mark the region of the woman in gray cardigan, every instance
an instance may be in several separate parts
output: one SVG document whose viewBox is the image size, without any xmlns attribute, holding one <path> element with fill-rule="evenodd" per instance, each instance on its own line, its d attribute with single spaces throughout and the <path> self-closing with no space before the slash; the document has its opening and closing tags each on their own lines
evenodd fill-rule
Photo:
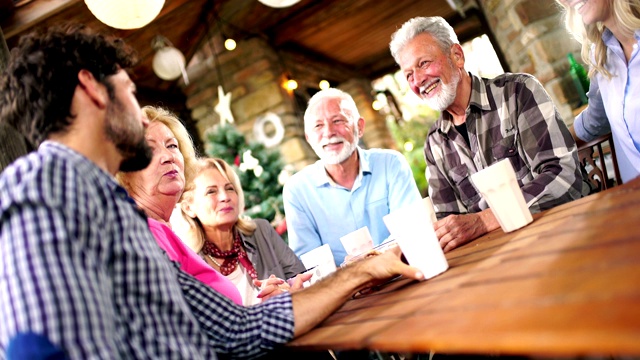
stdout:
<svg viewBox="0 0 640 360">
<path fill-rule="evenodd" d="M 252 305 L 258 303 L 265 298 L 289 290 L 289 284 L 283 279 L 296 278 L 295 289 L 300 287 L 305 277 L 295 277 L 306 270 L 302 263 L 267 221 L 262 219 L 251 220 L 241 215 L 244 208 L 244 194 L 237 174 L 223 159 L 208 158 L 198 161 L 196 174 L 192 182 L 186 186 L 180 205 L 183 219 L 187 221 L 188 226 L 174 224 L 174 228 L 181 238 L 211 266 L 220 272 L 235 284 L 242 296 L 244 305 Z"/>
</svg>

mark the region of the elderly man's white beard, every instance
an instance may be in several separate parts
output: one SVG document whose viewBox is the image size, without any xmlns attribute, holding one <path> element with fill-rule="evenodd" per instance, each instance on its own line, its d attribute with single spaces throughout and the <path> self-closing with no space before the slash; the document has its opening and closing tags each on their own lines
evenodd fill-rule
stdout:
<svg viewBox="0 0 640 360">
<path fill-rule="evenodd" d="M 455 101 L 457 88 L 459 82 L 461 77 L 458 71 L 454 71 L 454 74 L 450 82 L 446 84 L 441 80 L 441 88 L 439 92 L 436 96 L 429 98 L 423 98 L 426 104 L 433 109 L 438 111 L 442 111 L 446 109 Z M 422 93 L 424 89 L 422 87 L 418 90 Z"/>
<path fill-rule="evenodd" d="M 322 162 L 326 165 L 334 165 L 342 163 L 351 156 L 356 149 L 359 136 L 357 127 L 354 130 L 354 139 L 352 143 L 348 142 L 345 138 L 338 136 L 334 136 L 328 139 L 323 140 L 314 146 L 312 146 L 313 149 Z M 343 142 L 343 148 L 338 153 L 330 152 L 326 152 L 323 147 L 328 144 L 338 143 L 339 142 Z"/>
</svg>

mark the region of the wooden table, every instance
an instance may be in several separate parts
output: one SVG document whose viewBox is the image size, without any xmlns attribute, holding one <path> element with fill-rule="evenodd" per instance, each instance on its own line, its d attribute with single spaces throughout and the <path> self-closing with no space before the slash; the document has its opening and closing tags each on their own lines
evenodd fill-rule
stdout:
<svg viewBox="0 0 640 360">
<path fill-rule="evenodd" d="M 430 351 L 452 353 L 488 353 L 566 356 L 589 354 L 640 355 L 640 179 L 535 215 L 534 223 L 507 235 L 499 229 L 447 254 L 450 267 L 448 271 L 430 280 L 419 282 L 404 279 L 396 280 L 370 295 L 350 300 L 339 310 L 315 329 L 289 343 L 293 347 L 315 349 L 353 349 L 364 348 L 392 352 L 426 353 Z"/>
</svg>

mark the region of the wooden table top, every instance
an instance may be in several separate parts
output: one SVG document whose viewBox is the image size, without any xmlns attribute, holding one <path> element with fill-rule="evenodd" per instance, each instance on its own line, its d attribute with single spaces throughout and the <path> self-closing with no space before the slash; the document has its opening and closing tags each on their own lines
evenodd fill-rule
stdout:
<svg viewBox="0 0 640 360">
<path fill-rule="evenodd" d="M 292 347 L 315 349 L 372 349 L 391 352 L 487 353 L 568 356 L 591 354 L 640 355 L 640 179 L 535 215 L 532 224 L 508 234 L 499 229 L 446 254 L 450 267 L 445 273 L 422 283 L 400 278 L 369 295 L 352 299 L 315 329 L 291 342 Z"/>
</svg>

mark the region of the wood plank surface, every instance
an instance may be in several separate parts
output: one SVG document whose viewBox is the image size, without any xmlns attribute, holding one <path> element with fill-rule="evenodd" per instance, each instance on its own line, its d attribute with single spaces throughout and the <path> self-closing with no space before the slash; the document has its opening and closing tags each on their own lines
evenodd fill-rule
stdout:
<svg viewBox="0 0 640 360">
<path fill-rule="evenodd" d="M 640 178 L 629 183 L 555 208 L 534 216 L 534 222 L 519 230 L 506 234 L 499 229 L 447 254 L 450 270 L 430 280 L 419 282 L 403 279 L 396 279 L 369 294 L 355 297 L 311 332 L 294 340 L 290 346 L 317 349 L 353 349 L 364 348 L 394 352 L 435 352 L 532 355 L 538 356 L 640 355 L 640 234 Z"/>
</svg>

